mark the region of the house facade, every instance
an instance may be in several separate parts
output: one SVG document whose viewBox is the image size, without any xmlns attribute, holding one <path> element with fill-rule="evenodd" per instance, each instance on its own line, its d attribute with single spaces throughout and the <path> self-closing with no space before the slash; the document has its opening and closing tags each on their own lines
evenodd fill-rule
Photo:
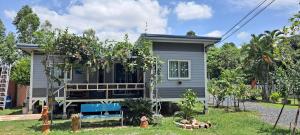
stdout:
<svg viewBox="0 0 300 135">
<path fill-rule="evenodd" d="M 168 35 L 154 34 L 142 34 L 139 39 L 147 39 L 152 41 L 152 53 L 162 61 L 160 76 L 161 76 L 159 83 L 153 88 L 149 87 L 149 81 L 147 71 L 137 70 L 133 72 L 127 72 L 120 63 L 114 63 L 109 70 L 92 70 L 81 67 L 73 67 L 69 72 L 64 72 L 57 68 L 53 68 L 55 75 L 59 78 L 66 81 L 66 83 L 49 86 L 42 61 L 44 56 L 41 52 L 41 48 L 37 45 L 31 44 L 18 44 L 17 47 L 31 55 L 31 63 L 30 88 L 27 94 L 28 100 L 28 107 L 31 112 L 34 108 L 34 105 L 38 102 L 47 102 L 48 93 L 46 88 L 53 88 L 53 92 L 55 95 L 55 100 L 58 102 L 59 106 L 63 106 L 63 113 L 66 114 L 69 107 L 72 106 L 88 102 L 99 102 L 103 103 L 123 101 L 123 100 L 128 99 L 143 98 L 153 100 L 157 98 L 161 101 L 178 101 L 186 89 L 192 89 L 197 92 L 199 99 L 207 105 L 207 101 L 206 58 L 206 53 L 207 47 L 220 41 L 220 38 L 211 37 L 189 36 Z M 53 56 L 53 59 L 58 65 L 60 62 L 59 56 Z"/>
</svg>

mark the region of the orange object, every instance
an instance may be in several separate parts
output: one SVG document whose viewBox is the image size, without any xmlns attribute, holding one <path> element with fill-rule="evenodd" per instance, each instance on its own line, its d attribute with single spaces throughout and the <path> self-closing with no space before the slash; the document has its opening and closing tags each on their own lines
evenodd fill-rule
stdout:
<svg viewBox="0 0 300 135">
<path fill-rule="evenodd" d="M 48 134 L 50 131 L 50 127 L 48 113 L 48 106 L 44 106 L 42 112 L 42 116 L 41 117 L 43 122 L 42 129 L 42 133 L 44 134 Z"/>
<path fill-rule="evenodd" d="M 140 120 L 141 121 L 140 126 L 142 128 L 148 128 L 149 123 L 148 122 L 148 118 L 146 116 L 142 116 Z"/>
</svg>

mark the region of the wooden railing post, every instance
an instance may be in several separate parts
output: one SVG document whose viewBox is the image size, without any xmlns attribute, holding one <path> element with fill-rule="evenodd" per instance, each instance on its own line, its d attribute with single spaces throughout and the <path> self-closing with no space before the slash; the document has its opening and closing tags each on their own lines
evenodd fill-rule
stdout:
<svg viewBox="0 0 300 135">
<path fill-rule="evenodd" d="M 106 99 L 108 99 L 108 83 L 106 86 Z"/>
</svg>

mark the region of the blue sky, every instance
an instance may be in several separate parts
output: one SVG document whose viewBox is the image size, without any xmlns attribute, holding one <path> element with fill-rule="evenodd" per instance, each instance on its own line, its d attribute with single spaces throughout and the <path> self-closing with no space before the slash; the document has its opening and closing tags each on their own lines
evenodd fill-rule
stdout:
<svg viewBox="0 0 300 135">
<path fill-rule="evenodd" d="M 173 34 L 184 35 L 187 31 L 191 30 L 195 31 L 197 35 L 208 36 L 219 36 L 223 34 L 241 18 L 263 0 L 196 0 L 192 1 L 164 0 L 159 1 L 153 0 L 142 0 L 138 1 L 128 0 L 68 0 L 0 0 L 0 18 L 4 23 L 8 31 L 16 32 L 15 28 L 11 23 L 13 18 L 18 10 L 24 5 L 30 5 L 42 20 L 40 21 L 48 20 L 52 23 L 54 27 L 60 28 L 64 28 L 68 27 L 72 32 L 79 34 L 84 30 L 90 28 L 95 29 L 100 39 L 121 39 L 125 33 L 128 33 L 131 40 L 134 41 L 147 27 L 147 33 Z M 235 34 L 226 40 L 226 42 L 233 42 L 239 45 L 245 42 L 249 42 L 250 34 L 258 34 L 268 30 L 279 29 L 288 24 L 288 19 L 300 9 L 299 0 L 276 0 L 273 4 L 244 27 Z M 266 3 L 272 1 L 268 0 Z"/>
</svg>

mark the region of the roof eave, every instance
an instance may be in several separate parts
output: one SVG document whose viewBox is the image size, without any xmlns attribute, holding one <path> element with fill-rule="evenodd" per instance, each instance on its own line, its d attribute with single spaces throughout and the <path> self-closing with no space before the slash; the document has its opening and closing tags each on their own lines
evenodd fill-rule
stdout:
<svg viewBox="0 0 300 135">
<path fill-rule="evenodd" d="M 189 38 L 182 36 L 175 36 L 169 35 L 169 38 L 168 35 L 162 36 L 163 35 L 149 34 L 141 34 L 140 38 L 138 39 L 143 38 L 148 39 L 154 42 L 166 42 L 183 43 L 200 43 L 204 44 L 205 47 L 219 42 L 221 41 L 221 38 L 217 37 L 189 37 Z"/>
<path fill-rule="evenodd" d="M 17 43 L 16 47 L 19 49 L 23 50 L 25 52 L 30 54 L 31 53 L 35 51 L 41 51 L 41 49 L 37 44 L 33 44 L 21 43 Z"/>
</svg>

